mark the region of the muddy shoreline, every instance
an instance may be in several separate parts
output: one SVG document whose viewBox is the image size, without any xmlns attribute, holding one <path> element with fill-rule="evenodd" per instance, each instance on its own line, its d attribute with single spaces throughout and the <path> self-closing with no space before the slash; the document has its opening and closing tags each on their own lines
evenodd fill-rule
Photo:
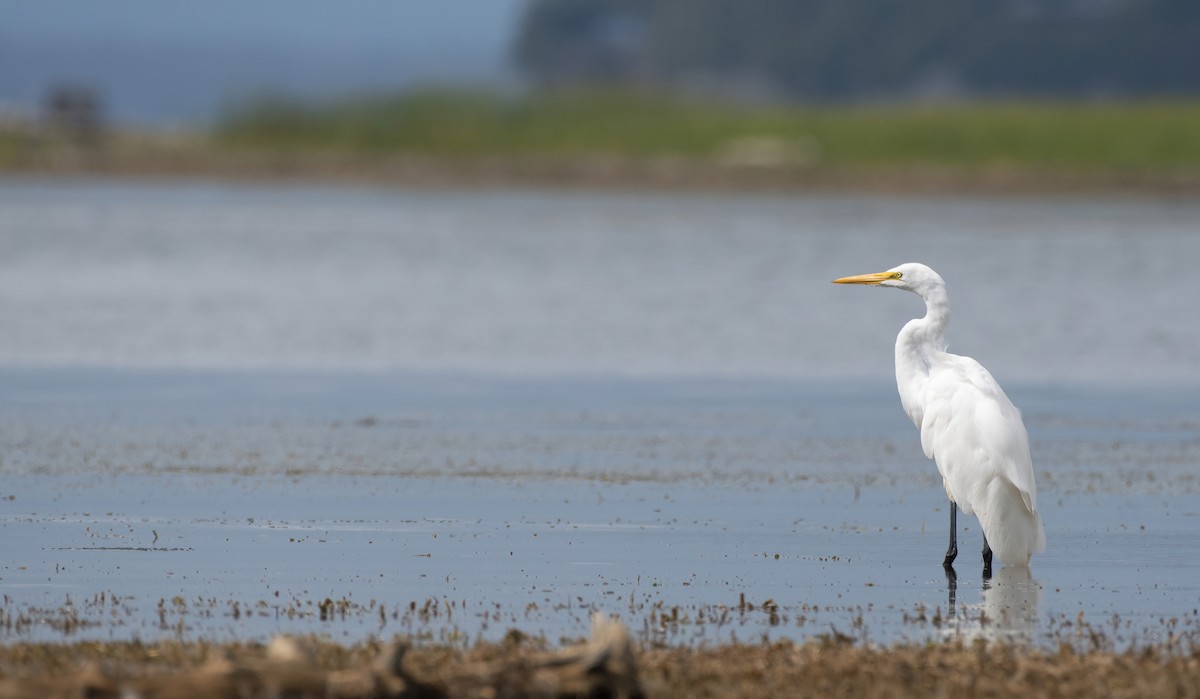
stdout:
<svg viewBox="0 0 1200 699">
<path fill-rule="evenodd" d="M 1070 196 L 1108 194 L 1152 198 L 1200 198 L 1200 171 L 1055 170 L 1003 165 L 974 167 L 881 165 L 874 167 L 844 168 L 779 165 L 736 165 L 710 159 L 685 157 L 567 156 L 430 156 L 411 154 L 381 156 L 310 151 L 232 151 L 154 141 L 132 147 L 124 145 L 87 150 L 65 149 L 27 152 L 0 164 L 0 175 L 45 177 L 198 178 L 236 181 L 395 186 L 418 188 L 499 188 L 524 187 L 577 190 L 721 191 L 747 193 L 860 193 L 893 196 Z"/>
<path fill-rule="evenodd" d="M 909 697 L 976 695 L 1082 697 L 1107 696 L 1200 696 L 1200 648 L 1178 653 L 1159 648 L 1078 652 L 1065 645 L 1057 651 L 1030 650 L 1004 644 L 952 643 L 879 647 L 859 645 L 837 636 L 801 643 L 728 644 L 710 647 L 637 647 L 625 637 L 599 631 L 590 641 L 553 651 L 515 631 L 502 641 L 463 648 L 444 645 L 410 646 L 402 637 L 387 643 L 372 641 L 347 646 L 314 637 L 278 639 L 269 644 L 239 643 L 116 642 L 60 644 L 14 644 L 0 647 L 0 698 L 41 696 L 244 697 L 275 696 L 407 697 L 568 696 L 744 697 L 775 695 L 835 697 L 870 696 Z"/>
</svg>

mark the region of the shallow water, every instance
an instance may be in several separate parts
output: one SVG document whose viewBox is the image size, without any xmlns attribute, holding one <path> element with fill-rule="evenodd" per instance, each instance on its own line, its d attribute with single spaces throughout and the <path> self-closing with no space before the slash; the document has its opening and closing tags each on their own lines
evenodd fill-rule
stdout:
<svg viewBox="0 0 1200 699">
<path fill-rule="evenodd" d="M 321 633 L 342 641 L 402 633 L 455 642 L 502 637 L 511 627 L 552 640 L 583 635 L 592 610 L 618 614 L 644 641 L 689 643 L 844 635 L 871 642 L 986 637 L 1054 645 L 1194 643 L 1200 630 L 1196 535 L 1200 518 L 1200 332 L 1186 270 L 1200 263 L 1200 206 L 1193 202 L 551 194 L 533 191 L 421 191 L 7 179 L 0 191 L 0 618 L 0 640 L 265 638 L 277 632 Z M 1005 568 L 986 586 L 979 575 L 977 525 L 963 517 L 955 586 L 940 569 L 949 514 L 942 489 L 899 405 L 890 373 L 894 333 L 920 306 L 908 295 L 835 287 L 830 278 L 884 268 L 908 259 L 929 261 L 949 279 L 956 312 L 950 342 L 987 363 L 1022 409 L 1030 431 L 1049 546 L 1027 576 Z"/>
<path fill-rule="evenodd" d="M 554 639 L 585 635 L 591 610 L 616 613 L 645 639 L 684 642 L 811 636 L 836 631 L 878 643 L 934 637 L 1010 634 L 1051 644 L 1061 641 L 1061 622 L 1083 619 L 1104 629 L 1118 619 L 1114 642 L 1163 641 L 1172 628 L 1163 619 L 1179 618 L 1178 632 L 1196 633 L 1197 563 L 1173 552 L 1172 541 L 1193 534 L 1198 512 L 1183 497 L 1166 495 L 1147 502 L 1110 495 L 1066 499 L 1052 508 L 1053 549 L 1035 563 L 1031 580 L 1020 569 L 1002 570 L 984 592 L 971 546 L 978 532 L 964 526 L 956 620 L 948 619 L 948 588 L 940 565 L 946 508 L 925 488 L 837 489 L 794 486 L 728 489 L 706 484 L 551 482 L 542 487 L 511 479 L 418 479 L 321 477 L 209 477 L 189 475 L 75 479 L 58 477 L 14 484 L 23 513 L 5 521 L 5 537 L 20 536 L 25 554 L 10 558 L 5 574 L 6 616 L 27 616 L 33 625 L 5 633 L 10 638 L 258 638 L 277 632 L 315 632 L 346 640 L 404 632 L 437 639 L 497 638 L 512 628 Z M 66 633 L 53 625 L 69 602 L 80 624 Z M 326 598 L 353 604 L 321 621 L 320 605 Z M 980 610 L 993 620 L 990 626 L 977 621 Z M 107 511 L 92 511 L 99 498 Z"/>
<path fill-rule="evenodd" d="M 378 373 L 369 375 L 41 370 L 0 374 L 13 390 L 0 403 L 5 479 L 0 498 L 5 638 L 264 638 L 276 632 L 322 633 L 345 641 L 401 633 L 455 642 L 501 637 L 510 627 L 555 640 L 585 635 L 591 611 L 616 613 L 649 642 L 690 643 L 841 634 L 879 643 L 947 637 L 1005 637 L 1052 646 L 1064 640 L 1087 646 L 1098 627 L 1114 645 L 1196 638 L 1200 562 L 1186 554 L 1198 523 L 1199 408 L 1186 390 L 1019 386 L 1012 393 L 1027 407 L 1051 548 L 1034 562 L 1032 580 L 1005 568 L 986 590 L 979 575 L 977 525 L 963 517 L 955 598 L 941 569 L 948 513 L 940 485 L 890 392 L 867 382 L 836 385 L 805 381 L 493 379 Z"/>
</svg>

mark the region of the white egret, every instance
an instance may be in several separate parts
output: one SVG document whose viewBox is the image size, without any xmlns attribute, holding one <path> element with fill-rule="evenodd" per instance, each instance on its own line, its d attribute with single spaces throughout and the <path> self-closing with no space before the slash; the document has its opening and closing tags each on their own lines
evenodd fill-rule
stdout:
<svg viewBox="0 0 1200 699">
<path fill-rule="evenodd" d="M 1019 412 L 989 372 L 973 358 L 947 353 L 944 335 L 949 319 L 949 304 L 944 279 L 924 264 L 908 263 L 883 272 L 840 278 L 833 283 L 881 286 L 913 291 L 926 302 L 926 316 L 908 321 L 898 335 L 895 348 L 896 380 L 903 408 L 920 431 L 923 451 L 936 463 L 951 504 L 950 544 L 943 563 L 949 573 L 957 553 L 956 510 L 977 516 L 985 537 L 983 550 L 984 576 L 990 576 L 993 551 L 1005 565 L 1027 566 L 1033 553 L 1045 550 L 1045 534 L 1037 506 L 1035 477 L 1025 428 Z"/>
</svg>

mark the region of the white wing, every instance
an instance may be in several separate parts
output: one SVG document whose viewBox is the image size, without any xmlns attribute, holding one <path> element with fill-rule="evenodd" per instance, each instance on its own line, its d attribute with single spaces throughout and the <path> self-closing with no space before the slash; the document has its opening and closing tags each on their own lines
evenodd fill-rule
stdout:
<svg viewBox="0 0 1200 699">
<path fill-rule="evenodd" d="M 945 481 L 948 494 L 968 514 L 985 508 L 990 482 L 1001 477 L 1015 487 L 1030 515 L 1037 514 L 1036 489 L 1027 433 L 1020 414 L 988 371 L 972 358 L 944 353 L 931 369 L 924 390 L 924 410 L 920 427 L 922 446 L 926 455 L 934 460 Z"/>
<path fill-rule="evenodd" d="M 1006 564 L 1027 565 L 1033 552 L 1045 549 L 1045 535 L 1036 502 L 1036 490 L 1027 434 L 1020 414 L 991 375 L 974 359 L 943 353 L 935 359 L 924 387 L 924 410 L 920 427 L 922 445 L 926 455 L 933 459 L 942 475 L 948 496 L 966 513 L 976 515 L 993 552 Z"/>
</svg>

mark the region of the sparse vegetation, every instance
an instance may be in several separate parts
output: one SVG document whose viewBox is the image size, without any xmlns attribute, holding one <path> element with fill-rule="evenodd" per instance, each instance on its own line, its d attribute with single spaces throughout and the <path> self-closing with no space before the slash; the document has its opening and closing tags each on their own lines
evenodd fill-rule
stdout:
<svg viewBox="0 0 1200 699">
<path fill-rule="evenodd" d="M 294 178 L 447 186 L 489 184 L 612 187 L 656 186 L 749 189 L 802 189 L 825 188 L 934 192 L 1133 191 L 1193 195 L 1200 192 L 1200 101 L 925 105 L 758 106 L 719 104 L 633 91 L 567 91 L 507 97 L 481 93 L 434 91 L 318 105 L 273 98 L 234 109 L 210 129 L 169 134 L 118 129 L 85 144 L 38 123 L 0 125 L 0 172 Z"/>
<path fill-rule="evenodd" d="M 1200 169 L 1200 102 L 924 105 L 798 106 L 729 106 L 627 92 L 566 92 L 511 99 L 475 94 L 432 92 L 401 97 L 368 99 L 326 106 L 311 106 L 275 100 L 244 107 L 229 115 L 216 130 L 220 142 L 230 147 L 375 153 L 411 153 L 440 156 L 582 156 L 599 154 L 632 158 L 667 156 L 812 168 L 847 168 L 893 166 L 1018 167 L 1043 169 L 1141 171 L 1164 169 Z"/>
</svg>

